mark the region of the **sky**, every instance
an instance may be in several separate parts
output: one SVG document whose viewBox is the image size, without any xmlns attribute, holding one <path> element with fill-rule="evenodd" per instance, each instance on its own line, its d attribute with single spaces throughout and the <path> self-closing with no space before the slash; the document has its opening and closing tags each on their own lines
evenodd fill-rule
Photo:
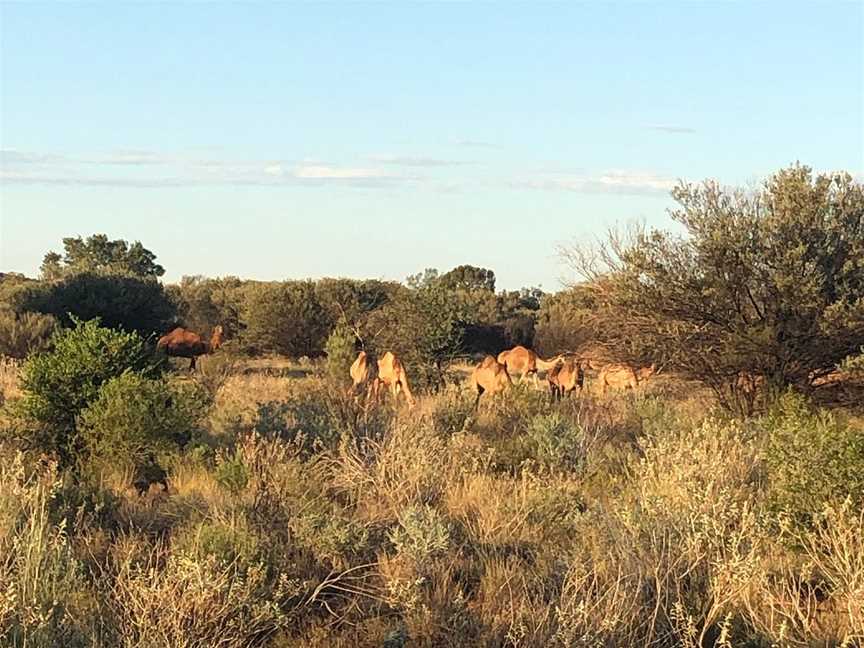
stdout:
<svg viewBox="0 0 864 648">
<path fill-rule="evenodd" d="M 864 173 L 864 2 L 815 2 L 361 3 L 236 2 L 232 3 L 18 3 L 2 0 L 0 9 L 0 270 L 36 275 L 44 252 L 62 249 L 61 238 L 99 233 L 140 242 L 156 253 L 169 281 L 196 274 L 266 279 L 341 276 L 400 280 L 427 267 L 445 270 L 464 263 L 495 269 L 500 289 L 534 285 L 554 291 L 571 275 L 556 252 L 560 245 L 590 242 L 614 225 L 636 221 L 671 228 L 669 191 L 675 184 L 712 178 L 729 185 L 755 186 L 773 172 L 798 161 L 817 169 Z"/>
</svg>

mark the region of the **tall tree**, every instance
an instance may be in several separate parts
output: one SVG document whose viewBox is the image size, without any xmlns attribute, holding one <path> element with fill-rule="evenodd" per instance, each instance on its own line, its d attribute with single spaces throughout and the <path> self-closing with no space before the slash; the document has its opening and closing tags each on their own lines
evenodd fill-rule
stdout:
<svg viewBox="0 0 864 648">
<path fill-rule="evenodd" d="M 121 239 L 111 240 L 104 234 L 96 234 L 85 239 L 78 237 L 63 238 L 64 254 L 49 252 L 44 256 L 41 271 L 43 279 L 54 280 L 82 272 L 114 273 L 131 275 L 146 278 L 161 277 L 165 271 L 163 267 L 156 263 L 156 255 L 137 241 L 131 244 Z"/>
<path fill-rule="evenodd" d="M 671 193 L 679 205 L 670 215 L 687 230 L 685 237 L 658 230 L 637 230 L 628 237 L 612 237 L 593 258 L 580 249 L 570 250 L 569 258 L 590 280 L 598 306 L 597 333 L 616 354 L 634 361 L 657 360 L 709 385 L 727 406 L 739 407 L 741 376 L 761 376 L 775 391 L 792 384 L 806 390 L 864 343 L 864 186 L 845 173 L 814 175 L 808 167 L 796 165 L 778 172 L 757 191 L 727 190 L 715 182 L 681 185 Z M 751 399 L 742 409 L 753 409 Z"/>
</svg>

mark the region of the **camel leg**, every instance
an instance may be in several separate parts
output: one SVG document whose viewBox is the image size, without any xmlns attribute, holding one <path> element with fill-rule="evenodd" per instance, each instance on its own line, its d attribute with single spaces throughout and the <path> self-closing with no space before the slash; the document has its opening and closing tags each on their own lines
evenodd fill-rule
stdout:
<svg viewBox="0 0 864 648">
<path fill-rule="evenodd" d="M 189 369 L 190 372 L 194 372 L 196 369 L 196 358 L 194 355 L 191 357 Z"/>
<path fill-rule="evenodd" d="M 480 399 L 484 391 L 484 389 L 478 385 L 477 388 L 477 395 L 474 404 L 473 408 L 475 412 L 478 410 L 479 406 Z"/>
</svg>

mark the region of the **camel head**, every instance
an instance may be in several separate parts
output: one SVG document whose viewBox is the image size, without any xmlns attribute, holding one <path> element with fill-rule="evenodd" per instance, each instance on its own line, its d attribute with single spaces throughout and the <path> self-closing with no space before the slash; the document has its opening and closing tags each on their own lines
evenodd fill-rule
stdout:
<svg viewBox="0 0 864 648">
<path fill-rule="evenodd" d="M 217 349 L 222 345 L 223 337 L 223 329 L 222 325 L 217 325 L 214 329 L 211 337 L 210 344 L 211 351 L 215 351 Z"/>
</svg>

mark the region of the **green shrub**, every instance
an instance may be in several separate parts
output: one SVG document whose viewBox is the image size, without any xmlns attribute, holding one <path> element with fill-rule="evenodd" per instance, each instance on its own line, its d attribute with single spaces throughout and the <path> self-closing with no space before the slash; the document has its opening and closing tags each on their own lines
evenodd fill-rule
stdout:
<svg viewBox="0 0 864 648">
<path fill-rule="evenodd" d="M 143 466 L 149 457 L 175 451 L 190 441 L 206 407 L 206 396 L 201 389 L 188 383 L 173 384 L 161 379 L 149 379 L 134 373 L 126 373 L 109 381 L 102 386 L 96 399 L 81 413 L 78 424 L 79 431 L 89 456 L 98 461 L 118 465 Z"/>
<path fill-rule="evenodd" d="M 334 508 L 333 510 L 320 510 L 306 511 L 291 518 L 290 526 L 293 536 L 297 543 L 310 551 L 318 561 L 328 564 L 331 568 L 344 569 L 348 567 L 352 558 L 362 554 L 367 548 L 369 538 L 366 528 Z"/>
<path fill-rule="evenodd" d="M 766 456 L 769 484 L 769 503 L 775 511 L 787 513 L 797 525 L 809 525 L 814 514 L 822 510 L 826 503 L 841 502 L 849 497 L 856 507 L 864 506 L 864 434 L 831 412 L 811 409 L 803 397 L 791 393 L 782 397 L 774 408 L 761 422 L 768 434 Z"/>
<path fill-rule="evenodd" d="M 582 429 L 572 421 L 567 419 L 559 411 L 548 414 L 542 414 L 534 417 L 528 425 L 524 439 L 525 444 L 532 456 L 542 467 L 553 470 L 572 471 L 580 468 L 586 457 L 586 440 Z"/>
<path fill-rule="evenodd" d="M 18 359 L 24 358 L 32 353 L 40 351 L 47 347 L 50 338 L 57 324 L 56 319 L 50 315 L 30 312 L 16 313 L 11 309 L 3 307 L 0 311 L 0 356 L 6 356 Z"/>
<path fill-rule="evenodd" d="M 427 505 L 407 507 L 399 516 L 398 525 L 389 533 L 389 538 L 400 555 L 407 556 L 416 563 L 422 564 L 433 558 L 446 552 L 450 544 L 450 529 L 448 523 L 438 511 Z"/>
<path fill-rule="evenodd" d="M 215 478 L 218 484 L 230 493 L 237 495 L 245 489 L 249 482 L 250 476 L 249 471 L 243 462 L 242 453 L 238 450 L 232 455 L 221 453 L 217 456 L 217 464 L 215 474 Z"/>
<path fill-rule="evenodd" d="M 327 358 L 326 365 L 328 377 L 337 384 L 347 384 L 350 378 L 349 370 L 357 354 L 355 348 L 356 335 L 347 325 L 342 324 L 336 326 L 327 339 L 324 349 Z"/>
<path fill-rule="evenodd" d="M 135 372 L 144 377 L 158 377 L 161 372 L 161 361 L 137 334 L 100 327 L 98 320 L 82 322 L 76 320 L 74 328 L 57 331 L 52 337 L 53 350 L 33 356 L 24 364 L 21 374 L 21 387 L 25 395 L 17 404 L 17 413 L 33 425 L 25 426 L 25 443 L 42 451 L 58 454 L 63 466 L 71 464 L 83 446 L 76 428 L 76 419 L 85 408 L 96 399 L 103 384 L 127 372 Z"/>
<path fill-rule="evenodd" d="M 172 547 L 173 553 L 200 562 L 205 562 L 207 558 L 213 558 L 221 565 L 235 564 L 241 569 L 251 566 L 260 559 L 262 550 L 258 538 L 244 518 L 235 516 L 228 520 L 205 520 L 177 533 Z"/>
<path fill-rule="evenodd" d="M 176 312 L 175 307 L 160 282 L 155 279 L 115 274 L 103 274 L 87 272 L 66 277 L 58 282 L 36 284 L 16 293 L 15 307 L 18 312 L 33 311 L 53 315 L 65 325 L 73 325 L 76 318 L 82 320 L 100 319 L 104 326 L 138 332 L 145 337 L 164 332 L 175 319 Z"/>
</svg>

